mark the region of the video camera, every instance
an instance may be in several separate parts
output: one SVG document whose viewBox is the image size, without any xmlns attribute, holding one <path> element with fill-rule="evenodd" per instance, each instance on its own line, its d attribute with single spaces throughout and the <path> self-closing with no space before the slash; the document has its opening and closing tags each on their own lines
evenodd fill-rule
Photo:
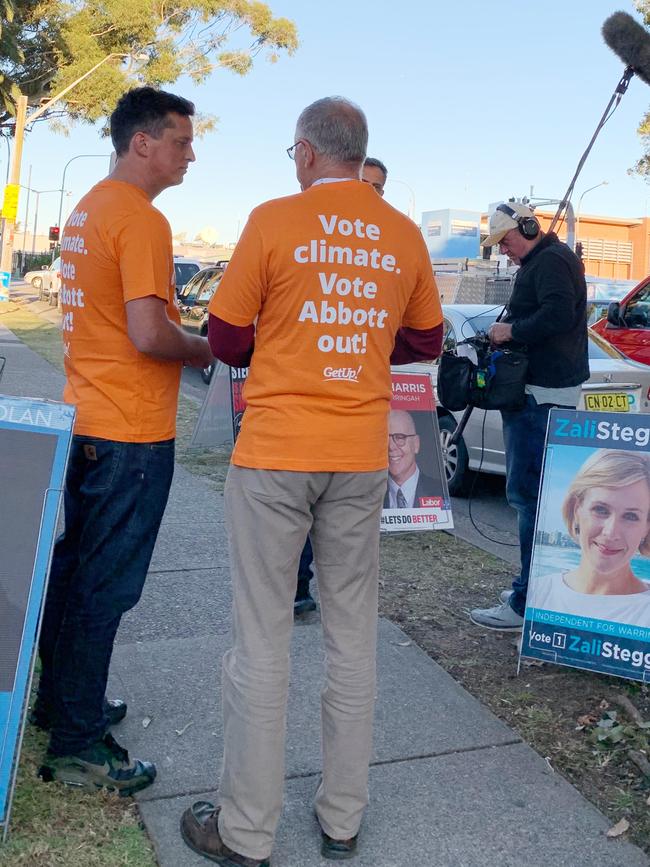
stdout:
<svg viewBox="0 0 650 867">
<path fill-rule="evenodd" d="M 437 391 L 440 402 L 445 408 L 453 412 L 465 411 L 451 439 L 452 443 L 458 440 L 474 408 L 486 410 L 519 410 L 525 402 L 525 389 L 528 361 L 525 348 L 493 347 L 486 332 L 479 332 L 473 336 L 458 342 L 454 350 L 443 352 L 438 369 Z"/>
</svg>

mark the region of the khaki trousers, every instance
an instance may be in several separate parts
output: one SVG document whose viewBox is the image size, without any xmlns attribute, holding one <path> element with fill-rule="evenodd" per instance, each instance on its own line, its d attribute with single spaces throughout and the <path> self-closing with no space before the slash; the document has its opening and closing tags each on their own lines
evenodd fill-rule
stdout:
<svg viewBox="0 0 650 867">
<path fill-rule="evenodd" d="M 357 834 L 368 799 L 367 789 L 376 683 L 377 595 L 380 515 L 386 487 L 386 470 L 362 473 L 311 473 L 249 469 L 231 466 L 224 491 L 233 588 L 233 645 L 223 658 L 224 753 L 220 789 L 220 833 L 229 848 L 252 859 L 269 857 L 283 800 L 286 710 L 290 662 L 289 656 L 298 560 L 308 532 L 311 537 L 317 571 L 327 665 L 326 684 L 321 694 L 323 773 L 314 804 L 324 832 L 340 840 Z"/>
</svg>

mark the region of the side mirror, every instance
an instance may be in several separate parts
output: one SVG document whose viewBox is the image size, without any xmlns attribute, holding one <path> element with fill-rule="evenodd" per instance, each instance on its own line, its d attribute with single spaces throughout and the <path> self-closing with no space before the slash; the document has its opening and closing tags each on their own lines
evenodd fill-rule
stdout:
<svg viewBox="0 0 650 867">
<path fill-rule="evenodd" d="M 624 314 L 624 308 L 622 309 L 619 302 L 612 302 L 608 305 L 607 314 L 607 321 L 609 325 L 616 327 L 620 327 L 625 325 Z"/>
</svg>

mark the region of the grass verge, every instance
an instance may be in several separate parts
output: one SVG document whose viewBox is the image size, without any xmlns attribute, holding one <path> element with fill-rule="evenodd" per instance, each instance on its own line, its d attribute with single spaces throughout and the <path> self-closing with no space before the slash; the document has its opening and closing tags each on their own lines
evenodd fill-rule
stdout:
<svg viewBox="0 0 650 867">
<path fill-rule="evenodd" d="M 467 615 L 472 607 L 495 604 L 500 591 L 509 586 L 513 570 L 508 564 L 443 532 L 399 535 L 381 541 L 380 613 L 397 623 L 409 636 L 460 683 L 514 729 L 609 818 L 612 826 L 623 820 L 630 825 L 625 836 L 650 854 L 650 743 L 646 721 L 650 721 L 650 686 L 639 683 L 536 662 L 524 662 L 518 676 L 516 636 L 484 630 L 471 624 Z"/>
<path fill-rule="evenodd" d="M 157 863 L 151 844 L 141 823 L 135 801 L 103 792 L 85 793 L 72 789 L 64 789 L 58 784 L 44 784 L 36 775 L 47 745 L 47 735 L 27 725 L 22 749 L 8 843 L 0 848 L 0 863 L 5 867 L 119 867 L 154 867 Z"/>
</svg>

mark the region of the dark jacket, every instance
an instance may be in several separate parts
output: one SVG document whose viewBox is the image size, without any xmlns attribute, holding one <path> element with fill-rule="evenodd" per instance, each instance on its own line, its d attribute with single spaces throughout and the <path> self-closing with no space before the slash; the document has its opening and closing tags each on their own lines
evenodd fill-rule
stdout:
<svg viewBox="0 0 650 867">
<path fill-rule="evenodd" d="M 527 379 L 528 384 L 552 388 L 577 386 L 589 378 L 586 300 L 586 286 L 582 264 L 566 244 L 560 242 L 554 233 L 546 234 L 521 262 L 521 266 L 516 275 L 504 322 L 512 323 L 513 342 L 527 345 L 529 363 Z"/>
</svg>

